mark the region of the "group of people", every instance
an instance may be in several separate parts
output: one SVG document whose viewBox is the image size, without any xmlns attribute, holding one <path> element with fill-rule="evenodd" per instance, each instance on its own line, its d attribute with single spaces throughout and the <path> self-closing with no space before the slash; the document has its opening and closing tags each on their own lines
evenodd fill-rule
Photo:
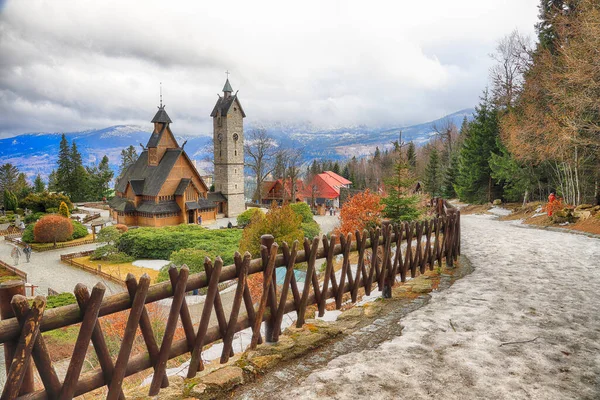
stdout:
<svg viewBox="0 0 600 400">
<path fill-rule="evenodd" d="M 11 257 L 12 257 L 14 261 L 14 265 L 18 265 L 20 257 L 21 257 L 21 253 L 20 249 L 16 246 L 12 249 L 11 253 Z M 24 254 L 26 258 L 26 262 L 30 263 L 30 258 L 32 253 L 32 249 L 30 245 L 28 244 L 27 243 L 23 249 L 23 254 Z"/>
</svg>

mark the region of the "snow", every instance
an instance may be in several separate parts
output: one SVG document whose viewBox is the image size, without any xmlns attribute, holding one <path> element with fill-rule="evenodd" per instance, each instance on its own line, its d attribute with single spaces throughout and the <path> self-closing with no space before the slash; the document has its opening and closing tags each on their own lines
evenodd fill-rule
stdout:
<svg viewBox="0 0 600 400">
<path fill-rule="evenodd" d="M 499 216 L 507 216 L 511 214 L 512 212 L 511 210 L 500 207 L 494 206 L 487 211 L 490 213 Z"/>
<path fill-rule="evenodd" d="M 159 270 L 166 265 L 170 265 L 170 261 L 166 260 L 137 260 L 132 263 L 132 265 L 140 267 L 147 268 L 155 270 Z"/>
<path fill-rule="evenodd" d="M 342 314 L 342 310 L 326 310 L 323 316 L 323 317 L 316 316 L 315 319 L 320 320 L 321 320 L 328 322 L 332 322 L 337 320 L 338 316 Z"/>
<path fill-rule="evenodd" d="M 600 257 L 600 241 L 579 235 L 535 229 L 522 229 L 510 223 L 498 221 L 491 215 L 462 216 L 462 253 L 469 257 L 475 268 L 472 274 L 459 280 L 447 290 L 433 293 L 428 304 L 406 316 L 402 321 L 404 328 L 402 335 L 375 348 L 339 356 L 282 393 L 271 392 L 272 397 L 340 399 L 353 398 L 360 394 L 369 398 L 446 399 L 548 399 L 597 398 L 600 367 L 598 362 L 600 322 L 596 312 L 600 307 L 600 274 L 598 268 Z M 528 343 L 508 343 L 529 340 Z"/>
</svg>

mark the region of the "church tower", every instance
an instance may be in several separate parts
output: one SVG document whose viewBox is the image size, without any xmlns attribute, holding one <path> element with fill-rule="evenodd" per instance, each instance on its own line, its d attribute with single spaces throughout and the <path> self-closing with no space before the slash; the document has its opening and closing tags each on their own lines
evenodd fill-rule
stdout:
<svg viewBox="0 0 600 400">
<path fill-rule="evenodd" d="M 214 182 L 216 192 L 221 192 L 227 200 L 227 209 L 224 210 L 227 217 L 234 217 L 245 211 L 244 180 L 244 143 L 243 120 L 246 116 L 236 93 L 232 94 L 233 90 L 227 78 L 223 90 L 223 94 L 218 100 L 211 114 L 213 118 L 214 164 Z"/>
</svg>

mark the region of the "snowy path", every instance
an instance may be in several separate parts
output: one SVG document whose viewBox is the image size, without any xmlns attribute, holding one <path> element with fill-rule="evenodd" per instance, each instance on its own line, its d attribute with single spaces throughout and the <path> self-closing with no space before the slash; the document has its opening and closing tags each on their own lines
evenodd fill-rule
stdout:
<svg viewBox="0 0 600 400">
<path fill-rule="evenodd" d="M 600 317 L 600 240 L 564 233 L 519 228 L 508 223 L 496 221 L 493 216 L 474 215 L 462 217 L 463 252 L 473 263 L 475 271 L 444 291 L 432 294 L 430 303 L 402 318 L 403 334 L 370 350 L 353 352 L 338 357 L 329 362 L 326 368 L 313 370 L 307 378 L 286 376 L 287 384 L 279 389 L 265 394 L 258 391 L 247 393 L 241 398 L 311 398 L 432 399 L 600 399 Z M 536 339 L 527 343 L 501 344 Z"/>
</svg>

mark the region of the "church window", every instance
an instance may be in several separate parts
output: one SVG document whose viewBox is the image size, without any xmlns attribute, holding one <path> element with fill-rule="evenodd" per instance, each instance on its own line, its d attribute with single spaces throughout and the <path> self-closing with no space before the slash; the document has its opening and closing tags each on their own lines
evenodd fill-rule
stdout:
<svg viewBox="0 0 600 400">
<path fill-rule="evenodd" d="M 237 189 L 238 185 L 236 183 L 235 185 L 235 189 Z"/>
<path fill-rule="evenodd" d="M 234 151 L 235 155 L 236 157 L 237 155 L 237 150 Z"/>
<path fill-rule="evenodd" d="M 221 127 L 222 125 L 222 121 L 220 116 L 218 117 L 217 118 L 217 126 Z"/>
</svg>

